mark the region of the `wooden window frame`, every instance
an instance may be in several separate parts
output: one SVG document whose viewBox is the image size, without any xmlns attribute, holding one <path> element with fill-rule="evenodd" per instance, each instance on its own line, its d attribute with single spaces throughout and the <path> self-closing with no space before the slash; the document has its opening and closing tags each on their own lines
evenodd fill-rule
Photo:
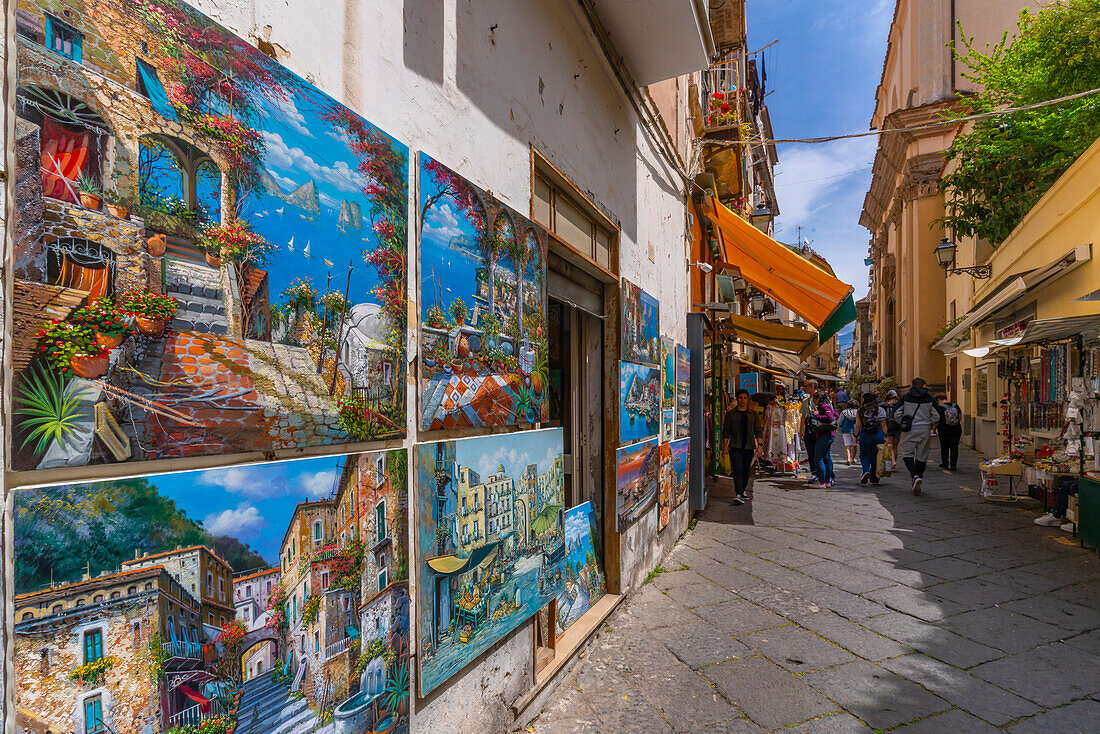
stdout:
<svg viewBox="0 0 1100 734">
<path fill-rule="evenodd" d="M 601 280 L 612 280 L 617 282 L 619 278 L 619 247 L 621 230 L 618 224 L 602 212 L 591 199 L 587 196 L 544 155 L 531 145 L 530 204 L 531 220 L 545 229 L 552 241 L 557 243 L 562 254 L 566 251 L 576 259 L 576 264 Z M 556 219 L 558 210 L 553 201 L 560 195 L 564 195 L 570 203 L 592 222 L 591 254 L 583 252 L 557 234 Z M 536 200 L 536 179 L 543 179 L 551 189 L 550 222 L 542 221 L 535 216 Z M 601 265 L 595 257 L 598 239 L 597 234 L 602 229 L 608 233 L 608 266 Z"/>
</svg>

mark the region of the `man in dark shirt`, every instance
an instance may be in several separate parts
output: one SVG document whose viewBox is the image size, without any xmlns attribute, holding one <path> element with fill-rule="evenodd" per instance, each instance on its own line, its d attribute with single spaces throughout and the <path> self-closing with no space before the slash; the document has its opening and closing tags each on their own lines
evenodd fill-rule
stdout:
<svg viewBox="0 0 1100 734">
<path fill-rule="evenodd" d="M 729 455 L 736 493 L 734 504 L 743 504 L 747 498 L 746 493 L 754 458 L 760 455 L 762 443 L 762 424 L 756 411 L 752 410 L 749 405 L 749 392 L 744 389 L 738 389 L 736 396 L 736 406 L 726 413 L 723 424 L 723 448 Z"/>
</svg>

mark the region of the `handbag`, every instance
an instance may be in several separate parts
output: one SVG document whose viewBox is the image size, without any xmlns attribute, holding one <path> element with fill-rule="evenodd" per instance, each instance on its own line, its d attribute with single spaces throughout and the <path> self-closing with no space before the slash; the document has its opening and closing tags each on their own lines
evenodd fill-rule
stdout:
<svg viewBox="0 0 1100 734">
<path fill-rule="evenodd" d="M 724 451 L 720 453 L 719 462 L 719 470 L 722 475 L 729 476 L 732 470 L 729 455 L 728 453 Z"/>
</svg>

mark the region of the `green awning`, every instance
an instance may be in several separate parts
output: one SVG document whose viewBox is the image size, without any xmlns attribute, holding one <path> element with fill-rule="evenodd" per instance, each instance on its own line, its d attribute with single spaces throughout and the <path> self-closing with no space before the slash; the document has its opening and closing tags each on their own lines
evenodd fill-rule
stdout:
<svg viewBox="0 0 1100 734">
<path fill-rule="evenodd" d="M 540 535 L 544 533 L 552 527 L 558 521 L 558 515 L 563 508 L 563 505 L 551 504 L 546 507 L 539 515 L 532 524 L 532 530 L 535 534 Z"/>
<path fill-rule="evenodd" d="M 353 640 L 359 638 L 359 632 L 355 627 L 350 625 L 345 625 L 345 632 L 347 637 Z"/>
<path fill-rule="evenodd" d="M 856 320 L 857 313 L 853 298 L 850 293 L 838 306 L 822 325 L 819 330 L 819 343 L 823 344 L 848 324 Z"/>
</svg>

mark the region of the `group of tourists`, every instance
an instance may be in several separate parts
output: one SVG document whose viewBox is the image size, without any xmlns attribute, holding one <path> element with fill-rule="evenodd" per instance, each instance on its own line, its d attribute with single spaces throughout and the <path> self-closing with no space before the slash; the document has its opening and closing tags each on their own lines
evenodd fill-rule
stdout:
<svg viewBox="0 0 1100 734">
<path fill-rule="evenodd" d="M 876 392 L 866 392 L 857 399 L 845 390 L 823 391 L 815 379 L 806 380 L 790 401 L 781 387 L 764 414 L 754 406 L 747 390 L 737 390 L 735 403 L 725 414 L 722 426 L 722 447 L 735 488 L 734 504 L 744 504 L 753 466 L 763 458 L 780 471 L 792 465 L 797 470 L 798 443 L 805 449 L 809 471 L 808 482 L 825 488 L 834 485 L 836 477 L 831 449 L 838 433 L 842 440 L 848 466 L 860 461 L 863 485 L 879 485 L 883 477 L 891 476 L 899 459 L 909 473 L 912 493 L 920 496 L 933 437 L 939 437 L 941 470 L 957 472 L 963 415 L 960 407 L 943 393 L 931 394 L 924 379 L 915 378 L 903 396 L 889 389 L 882 400 Z"/>
</svg>

